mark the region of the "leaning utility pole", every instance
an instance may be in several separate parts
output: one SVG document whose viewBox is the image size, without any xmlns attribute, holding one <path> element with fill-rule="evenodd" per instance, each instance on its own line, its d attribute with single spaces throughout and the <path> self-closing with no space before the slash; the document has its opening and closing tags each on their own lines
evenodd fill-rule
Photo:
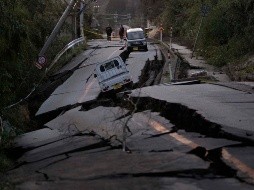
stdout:
<svg viewBox="0 0 254 190">
<path fill-rule="evenodd" d="M 73 7 L 77 0 L 71 0 L 69 4 L 61 17 L 53 30 L 46 42 L 41 50 L 39 54 L 39 58 L 45 56 L 45 53 L 54 40 L 58 33 L 65 21 Z"/>
<path fill-rule="evenodd" d="M 53 30 L 49 37 L 45 43 L 38 56 L 37 62 L 35 64 L 39 69 L 43 68 L 44 65 L 45 67 L 47 60 L 45 54 L 48 49 L 55 39 L 59 32 L 65 21 L 69 15 L 73 8 L 77 7 L 76 5 L 81 1 L 79 0 L 70 0 L 70 2 L 59 20 Z M 81 5 L 81 9 L 78 14 L 79 17 L 80 15 L 80 26 L 82 30 L 83 30 L 83 12 L 86 6 L 87 5 L 91 2 L 96 2 L 96 0 L 89 0 L 87 4 L 86 2 L 85 6 L 82 0 Z M 76 39 L 76 34 L 77 30 L 76 27 L 77 25 L 76 20 L 77 16 L 75 13 L 73 17 L 74 33 Z M 82 32 L 81 30 L 81 36 L 83 33 L 83 31 Z M 65 2 L 67 3 L 66 0 Z"/>
<path fill-rule="evenodd" d="M 84 3 L 82 1 L 80 4 L 80 10 L 82 11 L 80 15 L 80 33 L 81 37 L 84 37 L 84 27 L 83 29 L 84 25 L 84 10 L 83 12 L 84 7 Z"/>
<path fill-rule="evenodd" d="M 195 40 L 191 56 L 192 59 L 195 51 L 195 50 L 199 35 L 200 31 L 203 21 L 203 20 L 207 15 L 210 9 L 210 7 L 203 3 L 203 0 L 202 0 L 201 13 L 202 18 L 201 19 L 198 30 Z"/>
<path fill-rule="evenodd" d="M 201 21 L 199 25 L 198 31 L 195 39 L 194 45 L 192 51 L 191 58 L 193 58 L 194 53 L 196 46 L 200 31 L 203 21 L 204 17 L 202 15 Z"/>
</svg>

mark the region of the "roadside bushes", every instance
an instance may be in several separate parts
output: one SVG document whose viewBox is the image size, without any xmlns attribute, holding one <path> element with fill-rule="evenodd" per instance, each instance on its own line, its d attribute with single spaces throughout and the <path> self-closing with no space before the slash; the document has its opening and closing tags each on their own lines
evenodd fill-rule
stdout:
<svg viewBox="0 0 254 190">
<path fill-rule="evenodd" d="M 169 35 L 169 27 L 173 26 L 173 39 L 180 38 L 186 40 L 191 40 L 193 45 L 197 35 L 202 16 L 202 8 L 205 4 L 208 12 L 203 19 L 198 40 L 197 39 L 196 49 L 202 49 L 205 57 L 208 61 L 208 63 L 221 67 L 233 62 L 237 63 L 243 56 L 254 53 L 254 40 L 253 36 L 254 26 L 254 18 L 253 14 L 254 10 L 254 0 L 203 0 L 201 1 L 197 0 L 193 1 L 185 0 L 168 0 L 167 2 L 163 1 L 160 4 L 164 9 L 160 15 L 154 20 L 159 20 L 161 21 L 156 23 L 163 23 L 164 31 L 165 35 Z M 146 8 L 152 8 L 148 4 Z M 148 18 L 153 18 L 150 14 Z M 142 6 L 146 6 L 144 2 Z"/>
<path fill-rule="evenodd" d="M 220 67 L 224 66 L 227 62 L 229 57 L 229 55 L 227 51 L 227 47 L 225 46 L 215 47 L 217 46 L 209 46 L 209 50 L 205 51 L 204 50 L 205 54 L 202 56 L 205 56 L 207 59 L 208 64 L 214 65 L 215 66 Z"/>
<path fill-rule="evenodd" d="M 101 31 L 96 30 L 92 30 L 88 28 L 85 28 L 84 31 L 84 35 L 85 35 L 87 39 L 102 39 L 103 38 L 101 33 L 99 32 Z"/>
<path fill-rule="evenodd" d="M 65 1 L 45 0 L 0 0 L 0 86 L 0 116 L 1 120 L 0 141 L 0 176 L 12 165 L 12 161 L 8 157 L 6 150 L 11 147 L 12 140 L 17 135 L 27 131 L 33 130 L 39 127 L 37 123 L 31 115 L 29 108 L 29 102 L 25 101 L 10 108 L 6 109 L 6 107 L 13 104 L 26 97 L 40 80 L 44 72 L 36 68 L 34 63 L 40 50 L 66 7 Z M 71 39 L 71 26 L 69 31 L 66 23 L 64 28 L 47 53 L 48 62 L 55 56 L 57 52 L 65 46 Z M 0 183 L 0 189 L 2 189 L 1 182 Z"/>
<path fill-rule="evenodd" d="M 66 4 L 61 1 L 57 2 L 53 0 L 40 0 L 36 1 L 30 0 L 0 0 L 0 53 L 1 57 L 0 62 L 0 94 L 2 98 L 0 100 L 0 111 L 5 107 L 24 97 L 32 90 L 34 86 L 40 79 L 43 74 L 43 72 L 37 69 L 34 65 L 36 58 L 46 39 L 51 32 L 57 21 L 60 17 L 66 6 Z M 48 62 L 52 59 L 60 49 L 64 47 L 71 39 L 68 31 L 68 27 L 65 27 L 63 34 L 61 33 L 52 46 L 52 47 L 47 53 Z"/>
<path fill-rule="evenodd" d="M 246 2 L 241 2 L 237 0 L 231 1 L 228 0 L 224 1 L 220 1 L 217 5 L 213 6 L 208 16 L 204 19 L 204 23 L 201 35 L 199 46 L 207 52 L 205 57 L 208 59 L 208 63 L 214 65 L 219 66 L 223 66 L 240 59 L 245 55 L 253 51 L 254 43 L 252 35 L 250 31 L 253 31 L 254 22 L 251 19 L 251 15 L 248 14 L 247 10 L 250 9 L 254 12 L 254 6 L 251 7 L 247 4 L 252 1 Z"/>
<path fill-rule="evenodd" d="M 0 145 L 0 154 L 4 153 L 4 149 L 9 147 L 10 144 L 13 137 L 18 132 L 27 131 L 38 127 L 36 123 L 29 117 L 28 102 L 24 100 L 22 105 L 19 104 L 10 109 L 4 109 L 8 106 L 17 102 L 28 95 L 39 81 L 44 73 L 43 71 L 39 70 L 35 67 L 34 63 L 40 50 L 54 27 L 57 21 L 66 7 L 65 3 L 61 1 L 49 0 L 0 0 L 0 7 L 0 81 L 0 117 L 5 121 L 9 121 L 11 130 L 6 130 L 4 127 L 4 131 L 0 133 L 1 140 Z M 71 33 L 66 24 L 64 29 L 55 41 L 51 48 L 47 53 L 48 61 L 52 59 L 60 49 L 70 41 L 71 37 L 67 36 Z M 0 167 L 6 163 L 6 157 L 0 157 Z"/>
</svg>

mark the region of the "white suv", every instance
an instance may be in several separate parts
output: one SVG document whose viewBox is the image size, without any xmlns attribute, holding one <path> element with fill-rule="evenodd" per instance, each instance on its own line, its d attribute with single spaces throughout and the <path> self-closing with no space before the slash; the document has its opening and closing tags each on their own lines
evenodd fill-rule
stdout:
<svg viewBox="0 0 254 190">
<path fill-rule="evenodd" d="M 128 51 L 143 50 L 147 51 L 148 50 L 147 46 L 147 42 L 145 37 L 144 32 L 141 28 L 132 28 L 127 30 L 126 38 L 127 48 Z"/>
</svg>

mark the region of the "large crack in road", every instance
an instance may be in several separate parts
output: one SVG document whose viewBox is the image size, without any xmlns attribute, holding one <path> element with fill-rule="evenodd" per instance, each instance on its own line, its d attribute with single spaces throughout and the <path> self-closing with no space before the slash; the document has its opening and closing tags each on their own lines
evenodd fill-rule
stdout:
<svg viewBox="0 0 254 190">
<path fill-rule="evenodd" d="M 207 120 L 195 110 L 191 109 L 186 106 L 176 103 L 172 103 L 148 97 L 130 97 L 128 91 L 113 95 L 110 99 L 108 95 L 100 94 L 97 100 L 89 102 L 70 105 L 47 113 L 40 116 L 39 120 L 44 124 L 65 113 L 74 108 L 81 106 L 80 112 L 88 112 L 93 109 L 97 108 L 101 106 L 106 107 L 119 107 L 128 111 L 113 120 L 120 121 L 125 118 L 129 118 L 126 124 L 129 134 L 126 139 L 136 136 L 128 122 L 133 118 L 134 114 L 142 113 L 148 111 L 152 113 L 157 113 L 174 126 L 170 129 L 148 117 L 150 127 L 154 127 L 157 131 L 157 133 L 145 135 L 143 139 L 152 139 L 168 137 L 172 137 L 181 143 L 190 146 L 190 150 L 185 153 L 197 156 L 204 161 L 209 163 L 209 167 L 204 169 L 191 169 L 170 171 L 148 172 L 139 172 L 133 173 L 129 172 L 123 173 L 99 175 L 90 177 L 84 177 L 84 179 L 89 180 L 128 178 L 139 178 L 146 177 L 150 178 L 167 177 L 171 178 L 216 179 L 234 178 L 241 183 L 248 183 L 253 184 L 253 172 L 249 176 L 251 180 L 244 179 L 238 176 L 239 171 L 246 172 L 232 166 L 225 162 L 225 148 L 230 147 L 253 147 L 254 142 L 247 138 L 240 137 L 223 130 L 222 126 Z M 44 177 L 46 181 L 55 181 L 51 174 L 44 170 L 51 166 L 59 164 L 73 157 L 69 154 L 89 151 L 89 150 L 102 148 L 106 146 L 110 147 L 110 151 L 121 149 L 121 145 L 116 146 L 111 144 L 113 139 L 123 145 L 123 140 L 116 135 L 112 135 L 108 139 L 93 131 L 86 131 L 86 134 L 80 133 L 72 136 L 83 136 L 92 135 L 97 136 L 102 140 L 98 143 L 87 147 L 83 147 L 64 152 L 45 158 L 45 160 L 58 156 L 65 155 L 66 157 L 53 161 L 35 171 Z M 140 78 L 140 82 L 134 85 L 134 90 L 142 87 L 157 84 L 156 76 L 160 75 L 164 62 L 160 61 L 156 60 L 147 60 L 146 64 L 143 70 Z M 189 133 L 194 132 L 205 138 L 223 139 L 236 142 L 236 144 L 232 143 L 228 145 L 222 145 L 215 148 L 209 149 L 196 143 L 181 135 L 182 131 Z M 175 152 L 174 148 L 166 149 L 150 149 L 147 154 L 161 154 Z M 77 178 L 61 177 L 62 181 L 80 181 Z M 128 52 L 124 52 L 121 56 L 125 61 L 129 56 Z M 127 152 L 131 153 L 132 149 L 127 142 Z M 43 160 L 34 160 L 35 163 Z M 139 152 L 146 152 L 144 149 Z M 29 164 L 26 162 L 24 165 Z"/>
<path fill-rule="evenodd" d="M 219 139 L 224 139 L 241 142 L 239 144 L 226 146 L 227 147 L 234 147 L 253 146 L 253 142 L 248 139 L 237 136 L 224 131 L 220 125 L 208 121 L 194 110 L 188 108 L 179 104 L 173 104 L 166 102 L 149 98 L 133 98 L 132 103 L 133 101 L 137 108 L 136 113 L 137 113 L 149 110 L 152 112 L 158 112 L 161 116 L 167 118 L 171 123 L 175 124 L 174 128 L 171 131 L 153 135 L 147 138 L 154 138 L 174 133 L 177 133 L 177 131 L 183 129 L 187 132 L 196 132 L 201 134 L 206 136 L 201 138 L 207 138 L 211 137 Z M 234 177 L 242 182 L 247 182 L 237 176 L 237 169 L 233 168 L 225 163 L 222 159 L 224 158 L 223 153 L 225 146 L 222 145 L 221 147 L 209 150 L 201 146 L 198 145 L 194 148 L 188 152 L 197 156 L 206 161 L 210 162 L 210 167 L 206 170 L 202 170 L 203 175 L 198 176 L 201 178 L 206 178 L 207 175 L 209 179 L 216 178 L 218 175 L 225 178 L 229 178 Z M 190 171 L 183 171 L 159 173 L 152 173 L 136 174 L 132 176 L 139 176 L 160 177 L 165 176 L 169 177 L 173 175 L 180 177 L 182 173 L 184 175 L 189 176 L 189 174 L 196 176 L 200 172 L 196 173 L 194 169 Z M 116 99 L 114 105 L 111 100 L 111 102 L 104 101 L 99 104 L 104 107 L 111 106 L 109 107 L 119 106 L 130 109 L 130 107 L 127 102 L 124 103 Z M 171 148 L 170 150 L 150 151 L 151 152 L 169 152 L 173 151 Z M 121 117 L 125 117 L 131 114 L 135 114 L 130 111 L 129 113 Z M 131 151 L 128 147 L 129 153 Z M 87 111 L 90 109 L 86 109 Z"/>
</svg>

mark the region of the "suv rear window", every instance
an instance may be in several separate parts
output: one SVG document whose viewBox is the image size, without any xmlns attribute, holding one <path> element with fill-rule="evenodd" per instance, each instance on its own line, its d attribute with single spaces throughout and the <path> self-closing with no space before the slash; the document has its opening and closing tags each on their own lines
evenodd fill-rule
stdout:
<svg viewBox="0 0 254 190">
<path fill-rule="evenodd" d="M 117 60 L 113 60 L 113 61 L 108 62 L 100 66 L 100 71 L 103 72 L 107 70 L 109 70 L 119 66 L 119 64 Z"/>
</svg>

